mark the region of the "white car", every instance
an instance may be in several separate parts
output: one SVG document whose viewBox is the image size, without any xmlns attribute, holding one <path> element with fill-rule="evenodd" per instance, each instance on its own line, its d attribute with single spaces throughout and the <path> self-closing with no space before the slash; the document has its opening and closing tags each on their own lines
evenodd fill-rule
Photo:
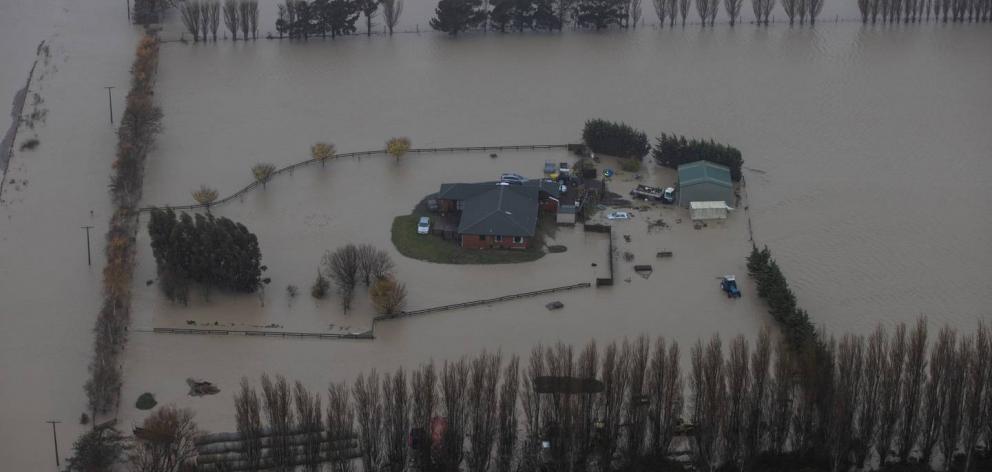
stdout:
<svg viewBox="0 0 992 472">
<path fill-rule="evenodd" d="M 632 218 L 633 215 L 631 213 L 624 211 L 613 211 L 607 214 L 607 219 L 612 220 L 626 220 Z"/>
<path fill-rule="evenodd" d="M 429 234 L 430 230 L 430 221 L 429 217 L 420 217 L 417 227 L 417 234 Z"/>
</svg>

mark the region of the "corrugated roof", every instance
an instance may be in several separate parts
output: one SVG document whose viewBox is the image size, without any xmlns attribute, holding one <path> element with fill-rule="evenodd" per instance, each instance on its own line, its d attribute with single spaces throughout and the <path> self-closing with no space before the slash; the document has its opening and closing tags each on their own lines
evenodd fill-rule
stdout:
<svg viewBox="0 0 992 472">
<path fill-rule="evenodd" d="M 678 177 L 679 185 L 683 187 L 703 182 L 709 182 L 732 189 L 732 182 L 730 170 L 727 167 L 707 161 L 702 160 L 678 166 Z"/>
</svg>

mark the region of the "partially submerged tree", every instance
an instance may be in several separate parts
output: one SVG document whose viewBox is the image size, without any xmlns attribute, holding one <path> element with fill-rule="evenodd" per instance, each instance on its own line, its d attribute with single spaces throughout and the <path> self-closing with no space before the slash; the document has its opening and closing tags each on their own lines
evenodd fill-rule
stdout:
<svg viewBox="0 0 992 472">
<path fill-rule="evenodd" d="M 222 11 L 223 11 L 223 19 L 225 26 L 231 34 L 232 39 L 236 41 L 237 39 L 239 28 L 239 11 L 238 0 L 224 0 Z"/>
<path fill-rule="evenodd" d="M 333 281 L 341 298 L 342 309 L 346 312 L 350 309 L 355 287 L 359 280 L 359 272 L 360 268 L 358 250 L 352 243 L 338 248 L 334 252 L 328 251 L 323 257 L 321 266 L 323 274 Z"/>
<path fill-rule="evenodd" d="M 199 433 L 192 410 L 186 409 L 178 409 L 172 406 L 166 406 L 158 409 L 143 421 L 141 427 L 135 429 L 135 446 L 130 457 L 132 467 L 143 472 L 174 472 L 185 469 L 196 454 L 194 439 Z"/>
<path fill-rule="evenodd" d="M 261 404 L 257 392 L 249 383 L 247 377 L 242 377 L 239 391 L 234 396 L 237 431 L 241 435 L 243 447 L 242 456 L 248 470 L 257 470 L 260 466 L 262 459 L 262 435 Z"/>
<path fill-rule="evenodd" d="M 179 8 L 181 20 L 189 33 L 193 36 L 194 42 L 199 42 L 202 23 L 201 18 L 202 8 L 199 0 L 188 0 L 181 3 Z"/>
<path fill-rule="evenodd" d="M 482 0 L 440 0 L 435 10 L 435 16 L 430 19 L 430 25 L 433 29 L 456 36 L 461 32 L 475 28 L 482 24 L 486 19 L 488 12 L 483 9 Z"/>
<path fill-rule="evenodd" d="M 358 272 L 357 276 L 368 288 L 379 279 L 387 277 L 394 266 L 392 259 L 387 252 L 369 244 L 362 244 L 356 247 L 356 255 L 358 267 Z"/>
<path fill-rule="evenodd" d="M 208 207 L 218 198 L 218 194 L 217 190 L 202 184 L 199 189 L 192 192 L 192 196 L 198 204 Z"/>
<path fill-rule="evenodd" d="M 356 0 L 359 9 L 365 17 L 366 21 L 367 36 L 371 36 L 371 32 L 373 25 L 373 20 L 376 16 L 380 5 L 380 0 Z"/>
<path fill-rule="evenodd" d="M 406 303 L 406 291 L 405 284 L 396 281 L 394 277 L 388 275 L 377 279 L 377 280 L 371 287 L 369 291 L 370 297 L 378 313 L 390 315 L 401 313 Z"/>
<path fill-rule="evenodd" d="M 336 149 L 335 144 L 323 142 L 316 142 L 311 148 L 311 157 L 315 160 L 320 161 L 323 168 L 326 160 L 333 158 L 336 154 Z"/>
<path fill-rule="evenodd" d="M 386 151 L 398 161 L 402 157 L 408 152 L 411 146 L 411 140 L 406 137 L 392 137 L 386 143 Z"/>
<path fill-rule="evenodd" d="M 397 25 L 403 10 L 403 0 L 382 0 L 381 3 L 383 11 L 383 18 L 389 34 L 392 35 L 395 27 Z"/>
<path fill-rule="evenodd" d="M 252 173 L 257 182 L 261 183 L 264 189 L 267 182 L 271 177 L 275 171 L 275 166 L 271 164 L 267 163 L 258 163 L 251 168 Z"/>
<path fill-rule="evenodd" d="M 86 432 L 73 443 L 73 455 L 66 459 L 68 472 L 103 472 L 111 469 L 120 462 L 128 448 L 127 439 L 115 428 L 109 424 L 104 424 Z"/>
</svg>

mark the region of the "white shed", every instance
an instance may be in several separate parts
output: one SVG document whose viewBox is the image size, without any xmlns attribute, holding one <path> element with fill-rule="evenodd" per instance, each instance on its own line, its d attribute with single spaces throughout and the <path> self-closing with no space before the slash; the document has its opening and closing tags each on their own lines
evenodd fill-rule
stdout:
<svg viewBox="0 0 992 472">
<path fill-rule="evenodd" d="M 724 201 L 694 201 L 690 203 L 690 216 L 692 220 L 702 220 L 725 219 L 728 217 L 728 212 L 733 209 L 727 205 Z"/>
</svg>

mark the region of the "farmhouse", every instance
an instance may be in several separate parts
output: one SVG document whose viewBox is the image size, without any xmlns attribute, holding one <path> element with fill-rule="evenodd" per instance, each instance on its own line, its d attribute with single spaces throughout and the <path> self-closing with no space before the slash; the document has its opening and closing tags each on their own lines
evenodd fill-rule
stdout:
<svg viewBox="0 0 992 472">
<path fill-rule="evenodd" d="M 701 160 L 679 166 L 677 171 L 678 175 L 678 202 L 680 206 L 688 208 L 691 202 L 723 202 L 728 206 L 732 206 L 735 202 L 730 170 L 727 167 L 710 162 Z"/>
<path fill-rule="evenodd" d="M 481 249 L 487 248 L 524 249 L 529 247 L 536 233 L 540 211 L 555 213 L 558 209 L 559 184 L 553 181 L 530 180 L 519 184 L 513 184 L 504 182 L 454 183 L 442 184 L 436 199 L 438 211 L 444 214 L 455 214 L 458 219 L 456 233 L 462 247 Z"/>
</svg>

